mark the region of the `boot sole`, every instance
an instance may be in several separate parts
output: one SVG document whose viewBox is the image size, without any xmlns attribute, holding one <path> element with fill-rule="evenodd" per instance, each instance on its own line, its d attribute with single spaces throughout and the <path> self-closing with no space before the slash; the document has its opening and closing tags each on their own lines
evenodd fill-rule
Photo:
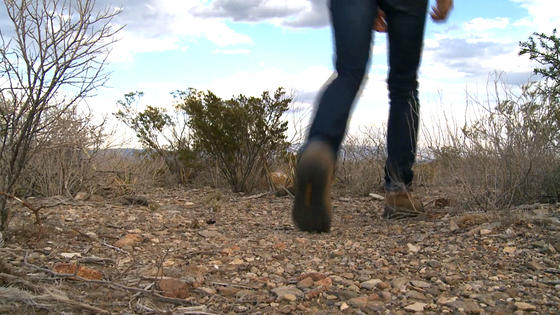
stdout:
<svg viewBox="0 0 560 315">
<path fill-rule="evenodd" d="M 312 143 L 304 152 L 297 166 L 296 181 L 297 184 L 294 204 L 292 212 L 292 218 L 296 226 L 302 231 L 322 233 L 330 231 L 332 218 L 332 207 L 330 197 L 330 186 L 332 173 L 334 165 L 334 159 L 330 150 L 326 144 L 318 143 Z"/>
</svg>

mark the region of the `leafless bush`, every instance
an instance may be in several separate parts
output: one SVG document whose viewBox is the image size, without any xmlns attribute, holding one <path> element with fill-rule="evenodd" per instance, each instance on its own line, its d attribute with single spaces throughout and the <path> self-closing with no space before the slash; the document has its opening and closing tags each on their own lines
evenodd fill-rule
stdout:
<svg viewBox="0 0 560 315">
<path fill-rule="evenodd" d="M 462 127 L 449 120 L 443 120 L 441 125 L 430 134 L 428 142 L 439 166 L 474 200 L 476 206 L 486 210 L 539 201 L 557 200 L 560 192 L 560 161 L 556 142 L 558 131 L 540 119 L 547 116 L 546 110 L 559 104 L 551 104 L 549 99 L 541 94 L 529 84 L 522 87 L 520 92 L 514 93 L 501 76 L 497 75 L 488 87 L 487 100 L 481 102 L 477 96 L 468 95 L 469 109 L 465 115 L 465 122 Z"/>
<path fill-rule="evenodd" d="M 384 126 L 378 128 L 370 126 L 371 127 L 362 127 L 357 135 L 348 135 L 345 140 L 341 148 L 337 165 L 336 176 L 334 186 L 338 191 L 345 195 L 362 196 L 366 196 L 374 190 L 378 190 L 383 185 L 385 158 L 386 160 L 386 147 L 385 130 Z"/>
<path fill-rule="evenodd" d="M 17 186 L 21 174 L 29 160 L 42 145 L 41 140 L 48 140 L 50 128 L 56 126 L 58 119 L 98 88 L 106 83 L 109 73 L 104 70 L 111 44 L 115 42 L 120 28 L 115 28 L 112 19 L 121 12 L 108 8 L 104 11 L 95 13 L 95 0 L 46 0 L 42 1 L 4 1 L 10 25 L 2 30 L 0 37 L 0 118 L 0 191 L 11 195 Z M 8 227 L 8 210 L 6 206 L 6 198 L 3 194 L 0 198 L 0 231 Z"/>
<path fill-rule="evenodd" d="M 25 189 L 25 195 L 38 195 L 47 196 L 60 195 L 73 198 L 78 192 L 92 190 L 100 178 L 97 169 L 103 159 L 107 157 L 108 151 L 111 145 L 108 141 L 113 135 L 113 131 L 107 130 L 105 118 L 99 123 L 94 123 L 94 116 L 92 112 L 80 112 L 77 106 L 73 106 L 58 117 L 49 128 L 49 132 L 43 135 L 39 135 L 38 139 L 42 144 L 41 148 L 34 152 L 22 174 L 19 184 L 20 189 Z"/>
</svg>

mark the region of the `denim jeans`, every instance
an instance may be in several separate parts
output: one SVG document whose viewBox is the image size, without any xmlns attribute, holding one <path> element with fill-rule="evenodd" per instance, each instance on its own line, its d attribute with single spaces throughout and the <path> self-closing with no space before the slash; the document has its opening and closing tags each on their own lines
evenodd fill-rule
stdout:
<svg viewBox="0 0 560 315">
<path fill-rule="evenodd" d="M 349 116 L 356 96 L 361 87 L 366 70 L 369 65 L 373 34 L 372 28 L 379 7 L 385 12 L 388 29 L 388 40 L 389 64 L 388 85 L 390 104 L 387 135 L 387 158 L 385 168 L 385 190 L 394 191 L 405 189 L 411 184 L 414 176 L 412 168 L 415 161 L 419 123 L 419 111 L 417 74 L 421 57 L 428 4 L 428 0 L 330 0 L 329 5 L 332 28 L 334 35 L 336 55 L 335 64 L 336 76 L 326 87 L 319 98 L 318 105 L 308 136 L 308 141 L 319 140 L 329 142 L 337 155 L 346 131 Z"/>
</svg>

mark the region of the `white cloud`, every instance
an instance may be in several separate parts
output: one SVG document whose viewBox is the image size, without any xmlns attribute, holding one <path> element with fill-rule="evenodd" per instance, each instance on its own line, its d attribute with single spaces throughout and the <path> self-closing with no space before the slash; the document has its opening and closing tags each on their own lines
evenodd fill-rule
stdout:
<svg viewBox="0 0 560 315">
<path fill-rule="evenodd" d="M 492 19 L 476 18 L 468 22 L 463 24 L 463 28 L 468 31 L 472 30 L 479 31 L 483 31 L 493 29 L 505 29 L 509 24 L 509 18 L 504 18 L 499 17 Z"/>
<path fill-rule="evenodd" d="M 530 25 L 533 31 L 538 32 L 551 33 L 554 28 L 558 28 L 560 25 L 560 15 L 557 13 L 560 12 L 560 1 L 554 0 L 509 0 L 513 2 L 519 3 L 521 7 L 527 10 L 529 14 L 529 18 L 524 18 L 520 21 L 513 22 L 518 25 L 518 24 L 527 25 L 527 20 L 530 21 Z"/>
<path fill-rule="evenodd" d="M 177 43 L 179 38 L 168 36 L 170 37 L 156 38 L 145 38 L 137 37 L 133 34 L 129 34 L 123 31 L 123 35 L 121 40 L 113 45 L 113 49 L 110 55 L 110 61 L 115 62 L 121 61 L 122 62 L 131 62 L 135 53 L 152 52 L 158 52 L 182 48 Z"/>
</svg>

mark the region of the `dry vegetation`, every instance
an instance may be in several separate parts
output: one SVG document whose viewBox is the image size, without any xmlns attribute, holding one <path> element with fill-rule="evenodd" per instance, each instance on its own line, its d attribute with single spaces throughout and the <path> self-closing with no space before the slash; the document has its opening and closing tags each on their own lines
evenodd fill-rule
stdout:
<svg viewBox="0 0 560 315">
<path fill-rule="evenodd" d="M 21 77 L 18 66 L 31 68 L 37 60 L 59 67 L 62 55 L 25 46 L 27 33 L 16 29 L 16 49 L 4 37 L 0 68 L 10 79 L 0 98 L 1 163 L 0 196 L 0 313 L 19 314 L 133 314 L 275 314 L 302 313 L 401 314 L 409 312 L 469 314 L 556 313 L 560 310 L 560 245 L 558 199 L 560 192 L 560 115 L 556 72 L 536 71 L 550 80 L 525 86 L 517 94 L 499 76 L 492 79 L 487 98 L 468 95 L 469 109 L 461 126 L 453 116 L 444 116 L 433 130 L 424 129 L 414 188 L 429 210 L 419 218 L 390 222 L 380 219 L 384 202 L 370 197 L 370 193 L 382 193 L 386 127 L 366 127 L 346 139 L 337 165 L 334 186 L 334 228 L 331 234 L 316 235 L 295 231 L 290 220 L 296 150 L 305 132 L 303 113 L 293 107 L 294 96 L 281 89 L 255 97 L 238 96 L 228 100 L 190 89 L 178 93 L 173 115 L 150 105 L 141 113 L 132 108 L 142 92 L 128 93 L 115 116 L 135 131 L 143 149 L 126 151 L 104 121 L 95 123 L 91 112 L 78 111 L 80 102 L 92 90 L 105 84 L 104 58 L 115 33 L 109 22 L 119 12 L 90 15 L 94 2 L 83 0 L 84 6 L 72 7 L 62 0 L 38 2 L 5 2 L 16 26 L 50 21 L 51 31 L 37 45 L 61 50 L 65 37 L 85 29 L 95 29 L 71 67 L 69 77 L 53 78 L 48 69 L 38 69 L 37 80 Z M 36 96 L 26 82 L 52 82 L 62 90 L 66 83 L 78 93 L 69 99 L 58 93 Z M 75 23 L 47 13 L 72 8 L 83 18 Z M 521 47 L 532 53 L 538 50 L 532 40 Z M 82 63 L 93 55 L 104 57 L 97 63 Z M 297 131 L 292 140 L 286 137 L 289 124 Z M 31 57 L 15 64 L 13 55 Z M 556 43 L 555 31 L 551 37 L 538 36 Z"/>
</svg>

